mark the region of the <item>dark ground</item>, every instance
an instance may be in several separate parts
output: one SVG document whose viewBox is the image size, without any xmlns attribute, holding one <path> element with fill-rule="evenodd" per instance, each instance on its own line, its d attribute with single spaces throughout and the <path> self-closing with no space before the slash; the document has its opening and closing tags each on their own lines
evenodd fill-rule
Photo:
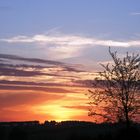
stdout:
<svg viewBox="0 0 140 140">
<path fill-rule="evenodd" d="M 40 122 L 36 121 L 28 122 L 6 122 L 8 123 L 2 122 L 0 124 L 0 140 L 118 140 L 122 139 L 131 140 L 139 140 L 140 138 L 140 124 L 131 124 L 131 127 L 128 129 L 125 128 L 125 125 L 121 124 L 111 124 L 107 123 L 101 124 L 97 124 L 89 122 L 70 121 L 60 122 L 62 123 L 57 123 L 54 121 L 48 122 L 47 120 L 44 124 L 40 124 L 38 123 Z"/>
</svg>

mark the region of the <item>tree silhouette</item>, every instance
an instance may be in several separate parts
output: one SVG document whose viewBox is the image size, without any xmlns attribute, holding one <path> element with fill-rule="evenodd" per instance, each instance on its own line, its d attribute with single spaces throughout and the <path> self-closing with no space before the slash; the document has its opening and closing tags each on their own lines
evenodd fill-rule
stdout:
<svg viewBox="0 0 140 140">
<path fill-rule="evenodd" d="M 105 121 L 118 122 L 123 121 L 128 127 L 131 121 L 136 119 L 138 114 L 140 113 L 140 95 L 139 97 L 140 91 L 140 57 L 138 53 L 137 55 L 133 54 L 129 55 L 127 52 L 126 55 L 122 59 L 117 56 L 117 52 L 111 52 L 111 50 L 109 47 L 109 54 L 111 55 L 113 62 L 109 63 L 105 65 L 101 64 L 104 69 L 104 71 L 103 72 L 99 72 L 99 76 L 94 80 L 93 84 L 93 88 L 89 90 L 89 94 L 88 95 L 90 102 L 89 101 L 90 106 L 89 111 L 89 116 L 98 116 L 102 117 Z"/>
</svg>

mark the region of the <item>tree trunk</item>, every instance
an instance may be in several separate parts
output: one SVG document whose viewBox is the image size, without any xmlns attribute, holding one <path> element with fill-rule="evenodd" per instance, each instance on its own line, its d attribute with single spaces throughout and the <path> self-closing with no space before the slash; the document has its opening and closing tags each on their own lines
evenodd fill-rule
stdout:
<svg viewBox="0 0 140 140">
<path fill-rule="evenodd" d="M 127 130 L 130 126 L 130 122 L 128 114 L 128 110 L 126 106 L 125 108 L 125 117 L 126 123 L 125 121 L 126 125 Z"/>
</svg>

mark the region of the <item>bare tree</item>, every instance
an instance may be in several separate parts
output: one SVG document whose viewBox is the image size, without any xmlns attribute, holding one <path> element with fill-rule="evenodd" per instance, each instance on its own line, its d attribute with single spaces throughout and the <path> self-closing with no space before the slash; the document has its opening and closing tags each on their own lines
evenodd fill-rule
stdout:
<svg viewBox="0 0 140 140">
<path fill-rule="evenodd" d="M 120 122 L 120 121 L 125 122 L 128 127 L 130 122 L 130 121 L 135 120 L 139 114 L 140 112 L 140 62 L 140 58 L 139 54 L 135 55 L 135 54 L 130 55 L 126 52 L 126 56 L 122 58 L 123 59 L 119 58 L 118 59 L 117 52 L 111 52 L 110 47 L 109 49 L 109 53 L 112 57 L 113 63 L 109 64 L 109 63 L 105 65 L 101 64 L 104 69 L 104 71 L 103 72 L 99 72 L 99 77 L 94 80 L 93 84 L 93 88 L 89 90 L 89 94 L 88 95 L 90 102 L 89 101 L 90 106 L 89 111 L 89 116 L 98 116 L 102 117 L 105 121 Z"/>
</svg>

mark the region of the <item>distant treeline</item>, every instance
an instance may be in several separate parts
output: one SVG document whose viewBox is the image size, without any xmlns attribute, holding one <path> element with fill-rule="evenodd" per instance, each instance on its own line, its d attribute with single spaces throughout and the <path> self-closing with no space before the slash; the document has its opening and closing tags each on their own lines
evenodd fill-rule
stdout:
<svg viewBox="0 0 140 140">
<path fill-rule="evenodd" d="M 114 124 L 110 123 L 106 123 L 98 124 L 90 122 L 78 121 L 64 121 L 60 122 L 50 121 L 46 121 L 42 124 L 39 123 L 39 121 L 27 121 L 23 122 L 0 122 L 0 140 L 115 140 L 119 139 L 136 140 L 140 138 L 140 124 L 136 123 L 132 123 L 130 129 L 124 127 L 126 126 L 122 123 L 118 123 Z"/>
</svg>

